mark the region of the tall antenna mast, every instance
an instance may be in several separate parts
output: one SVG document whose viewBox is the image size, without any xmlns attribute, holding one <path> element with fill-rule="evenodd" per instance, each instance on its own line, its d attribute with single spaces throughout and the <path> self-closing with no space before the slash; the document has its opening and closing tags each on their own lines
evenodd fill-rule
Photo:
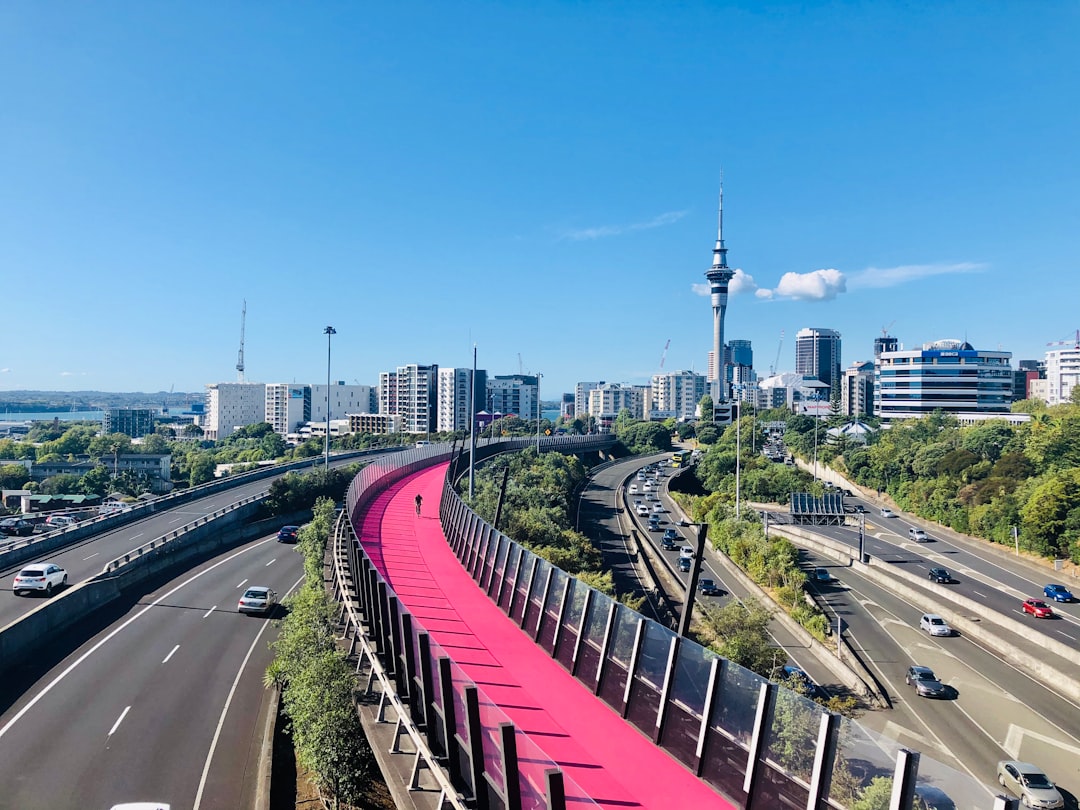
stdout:
<svg viewBox="0 0 1080 810">
<path fill-rule="evenodd" d="M 241 325 L 240 342 L 236 367 L 238 374 L 237 381 L 241 383 L 245 382 L 244 369 L 245 371 L 244 360 L 244 341 L 246 318 L 246 299 L 244 299 L 242 308 Z"/>
</svg>

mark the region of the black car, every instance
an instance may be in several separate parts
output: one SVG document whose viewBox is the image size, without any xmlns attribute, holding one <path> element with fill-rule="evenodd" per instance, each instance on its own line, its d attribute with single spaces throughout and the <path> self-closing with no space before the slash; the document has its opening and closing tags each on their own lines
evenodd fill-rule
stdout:
<svg viewBox="0 0 1080 810">
<path fill-rule="evenodd" d="M 928 577 L 931 581 L 944 584 L 950 584 L 952 581 L 951 573 L 945 568 L 936 567 L 930 569 Z"/>
<path fill-rule="evenodd" d="M 680 571 L 685 572 L 689 572 L 691 569 L 691 559 L 689 558 L 683 557 L 678 560 L 678 567 Z"/>
<path fill-rule="evenodd" d="M 299 527 L 291 525 L 285 525 L 279 531 L 277 537 L 277 542 L 290 543 L 296 543 L 298 539 L 298 533 Z"/>
<path fill-rule="evenodd" d="M 713 579 L 709 578 L 703 578 L 699 580 L 698 586 L 701 594 L 707 596 L 720 596 L 724 594 L 724 591 L 717 585 Z"/>
<path fill-rule="evenodd" d="M 10 517 L 0 521 L 0 534 L 5 535 L 9 535 L 28 536 L 34 533 L 35 529 L 34 524 L 22 518 L 16 517 Z"/>
<path fill-rule="evenodd" d="M 668 550 L 672 550 L 676 548 L 675 540 L 669 537 L 665 533 L 665 536 L 661 540 L 661 545 L 663 549 Z"/>
</svg>

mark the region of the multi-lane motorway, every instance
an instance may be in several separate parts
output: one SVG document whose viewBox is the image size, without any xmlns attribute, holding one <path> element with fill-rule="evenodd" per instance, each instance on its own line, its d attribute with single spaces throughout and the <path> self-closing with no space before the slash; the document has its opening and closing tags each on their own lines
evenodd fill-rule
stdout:
<svg viewBox="0 0 1080 810">
<path fill-rule="evenodd" d="M 267 585 L 284 595 L 297 585 L 302 575 L 302 561 L 293 546 L 279 544 L 271 537 L 249 542 L 160 585 L 44 674 L 0 716 L 0 806 L 31 810 L 62 807 L 104 808 L 125 801 L 159 801 L 186 808 L 237 808 L 249 806 L 256 780 L 265 696 L 261 680 L 271 656 L 268 644 L 273 634 L 270 619 L 237 613 L 236 604 L 246 585 Z"/>
</svg>

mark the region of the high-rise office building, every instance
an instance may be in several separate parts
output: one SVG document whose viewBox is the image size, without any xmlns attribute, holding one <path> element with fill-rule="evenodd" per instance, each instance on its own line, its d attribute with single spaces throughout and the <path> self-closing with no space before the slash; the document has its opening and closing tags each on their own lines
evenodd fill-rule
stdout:
<svg viewBox="0 0 1080 810">
<path fill-rule="evenodd" d="M 102 429 L 104 434 L 120 433 L 133 438 L 138 438 L 154 433 L 154 412 L 150 409 L 109 409 L 104 412 L 103 425 Z"/>
<path fill-rule="evenodd" d="M 875 366 L 873 362 L 861 361 L 852 364 L 843 373 L 840 396 L 842 413 L 851 417 L 856 417 L 873 414 L 873 395 L 875 371 Z"/>
<path fill-rule="evenodd" d="M 795 350 L 796 358 L 796 374 L 813 376 L 830 387 L 838 386 L 840 378 L 841 340 L 840 333 L 832 329 L 806 328 L 797 332 Z"/>
<path fill-rule="evenodd" d="M 471 418 L 469 410 L 471 404 L 473 413 L 486 408 L 486 371 L 476 370 L 477 379 L 483 377 L 483 388 L 478 395 L 475 390 L 476 386 L 469 386 L 474 374 L 472 368 L 440 368 L 438 374 L 438 407 L 437 418 L 438 430 L 442 432 L 465 431 L 470 430 Z"/>
<path fill-rule="evenodd" d="M 575 414 L 583 416 L 588 414 L 589 410 L 589 392 L 605 384 L 604 380 L 595 382 L 578 382 L 575 386 L 574 404 Z"/>
<path fill-rule="evenodd" d="M 874 414 L 885 421 L 922 417 L 939 409 L 951 414 L 1008 414 L 1011 408 L 1013 379 L 1009 352 L 975 350 L 967 341 L 941 340 L 926 344 L 919 350 L 883 352 L 875 363 Z"/>
<path fill-rule="evenodd" d="M 1074 346 L 1066 346 L 1048 351 L 1045 359 L 1046 395 L 1046 401 L 1048 405 L 1056 405 L 1070 402 L 1073 389 L 1080 384 L 1080 335 Z"/>
<path fill-rule="evenodd" d="M 696 416 L 697 407 L 706 391 L 706 377 L 691 371 L 677 371 L 653 375 L 651 379 L 652 391 L 652 409 L 649 414 L 649 419 L 662 419 L 673 418 L 680 421 L 693 420 Z"/>
<path fill-rule="evenodd" d="M 426 365 L 410 364 L 398 368 L 396 372 L 384 372 L 380 373 L 379 396 L 379 413 L 399 415 L 403 433 L 424 433 L 436 431 L 438 370 L 438 365 Z"/>
<path fill-rule="evenodd" d="M 514 414 L 523 419 L 538 419 L 538 390 L 539 380 L 536 375 L 496 375 L 488 380 L 487 387 L 488 411 L 502 415 Z"/>
</svg>

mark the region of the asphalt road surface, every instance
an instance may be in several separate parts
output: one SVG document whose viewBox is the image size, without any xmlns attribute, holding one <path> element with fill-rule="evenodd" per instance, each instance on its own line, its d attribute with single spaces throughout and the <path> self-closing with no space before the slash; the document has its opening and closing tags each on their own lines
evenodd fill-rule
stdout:
<svg viewBox="0 0 1080 810">
<path fill-rule="evenodd" d="M 182 809 L 249 807 L 254 786 L 266 696 L 261 679 L 272 657 L 268 645 L 276 633 L 269 618 L 237 613 L 237 600 L 247 585 L 267 585 L 284 597 L 302 579 L 302 559 L 292 545 L 277 544 L 272 536 L 234 548 L 156 587 L 61 661 L 52 666 L 18 697 L 4 696 L 0 730 L 0 806 L 28 810 L 64 808 L 105 808 L 124 801 L 162 801 Z"/>
</svg>

